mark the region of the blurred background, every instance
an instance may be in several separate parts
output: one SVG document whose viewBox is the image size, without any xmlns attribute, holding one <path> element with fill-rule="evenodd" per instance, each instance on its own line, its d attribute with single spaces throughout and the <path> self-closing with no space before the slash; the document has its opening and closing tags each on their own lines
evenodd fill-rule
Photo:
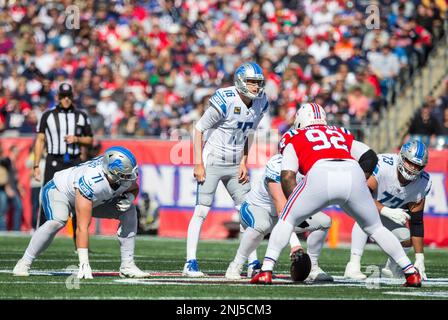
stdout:
<svg viewBox="0 0 448 320">
<path fill-rule="evenodd" d="M 260 138 L 252 149 L 251 182 L 256 182 L 267 159 L 275 152 L 278 139 L 292 124 L 297 107 L 304 102 L 313 101 L 325 107 L 329 123 L 346 127 L 378 153 L 394 152 L 411 137 L 421 140 L 430 148 L 429 171 L 433 180 L 433 188 L 427 199 L 425 220 L 427 244 L 448 246 L 447 196 L 448 152 L 448 92 L 447 1 L 406 1 L 402 0 L 364 1 L 311 0 L 239 1 L 193 0 L 179 1 L 92 1 L 1 1 L 0 5 L 0 220 L 0 230 L 32 232 L 37 215 L 40 184 L 31 178 L 36 127 L 43 112 L 57 104 L 57 90 L 62 81 L 71 83 L 74 90 L 74 104 L 88 113 L 94 132 L 95 146 L 85 152 L 85 159 L 93 157 L 109 146 L 118 144 L 128 147 L 138 156 L 142 191 L 138 199 L 140 218 L 140 233 L 171 237 L 185 237 L 189 219 L 193 211 L 196 187 L 192 172 L 190 139 L 192 127 L 208 106 L 208 99 L 218 87 L 233 86 L 233 72 L 241 62 L 254 60 L 262 67 L 266 80 L 265 91 L 270 101 L 270 114 L 264 118 L 257 133 Z M 223 189 L 219 189 L 210 215 L 204 226 L 202 236 L 210 238 L 225 238 L 235 236 L 228 222 L 235 222 L 235 213 L 230 198 Z M 334 222 L 329 238 L 332 245 L 349 240 L 353 221 L 335 208 L 328 208 Z M 115 234 L 115 221 L 96 221 L 91 231 L 100 234 Z M 13 162 L 13 168 L 6 171 L 1 162 L 6 156 Z"/>
</svg>

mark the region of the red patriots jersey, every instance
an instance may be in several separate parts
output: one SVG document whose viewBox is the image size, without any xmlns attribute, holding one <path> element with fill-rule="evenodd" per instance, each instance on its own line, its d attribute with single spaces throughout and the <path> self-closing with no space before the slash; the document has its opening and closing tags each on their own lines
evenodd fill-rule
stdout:
<svg viewBox="0 0 448 320">
<path fill-rule="evenodd" d="M 286 132 L 285 132 L 279 142 L 278 147 L 279 153 L 282 155 L 285 148 L 289 143 L 293 136 L 294 136 L 298 133 L 296 129 L 291 129 Z"/>
<path fill-rule="evenodd" d="M 306 175 L 311 168 L 318 160 L 325 159 L 354 159 L 351 155 L 351 149 L 354 138 L 352 134 L 347 129 L 334 126 L 316 125 L 303 128 L 304 129 L 297 129 L 297 133 L 291 138 L 289 143 L 293 144 L 298 160 L 299 158 L 299 170 L 302 174 Z"/>
</svg>

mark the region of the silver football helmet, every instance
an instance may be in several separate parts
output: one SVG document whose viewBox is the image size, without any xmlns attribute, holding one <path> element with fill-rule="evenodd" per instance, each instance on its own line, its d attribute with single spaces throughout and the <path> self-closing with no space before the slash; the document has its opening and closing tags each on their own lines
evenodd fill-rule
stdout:
<svg viewBox="0 0 448 320">
<path fill-rule="evenodd" d="M 428 151 L 425 145 L 421 142 L 417 140 L 410 140 L 401 147 L 399 154 L 398 160 L 398 164 L 397 168 L 400 173 L 405 179 L 409 181 L 413 181 L 417 179 L 420 174 L 424 169 L 428 162 Z M 414 167 L 409 166 L 406 161 L 418 166 L 418 169 Z"/>
<path fill-rule="evenodd" d="M 134 155 L 127 149 L 123 147 L 118 146 L 114 146 L 106 150 L 103 156 L 103 169 L 105 173 L 111 181 L 115 183 L 119 183 L 122 181 L 133 181 L 137 179 L 138 173 L 138 166 Z"/>
<path fill-rule="evenodd" d="M 318 104 L 314 103 L 306 103 L 301 105 L 299 109 L 297 110 L 295 120 L 293 125 L 295 129 L 301 129 L 311 125 L 327 125 L 326 117 L 326 113 L 324 109 Z"/>
<path fill-rule="evenodd" d="M 257 63 L 253 62 L 246 62 L 237 68 L 234 75 L 234 84 L 238 92 L 247 97 L 251 99 L 262 96 L 264 89 L 265 84 L 265 80 L 262 69 Z M 254 80 L 258 81 L 258 88 L 256 94 L 253 93 L 248 89 L 247 84 L 248 80 Z"/>
</svg>

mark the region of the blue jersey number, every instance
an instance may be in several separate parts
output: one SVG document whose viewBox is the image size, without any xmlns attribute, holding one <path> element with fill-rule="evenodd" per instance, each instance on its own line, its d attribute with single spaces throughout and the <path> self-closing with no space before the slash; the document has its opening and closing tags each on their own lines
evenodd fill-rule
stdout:
<svg viewBox="0 0 448 320">
<path fill-rule="evenodd" d="M 384 162 L 390 165 L 393 165 L 393 159 L 394 158 L 390 157 L 383 156 L 383 162 Z"/>
<path fill-rule="evenodd" d="M 235 93 L 231 90 L 225 90 L 223 91 L 226 97 L 234 97 L 235 95 Z"/>
<path fill-rule="evenodd" d="M 389 202 L 391 208 L 396 208 L 400 207 L 404 200 L 397 197 L 395 197 L 389 193 L 385 191 L 383 194 L 384 198 L 378 201 L 383 204 L 386 202 Z"/>
<path fill-rule="evenodd" d="M 253 125 L 253 122 L 238 122 L 237 125 L 237 129 L 235 133 L 236 134 L 232 136 L 229 142 L 231 144 L 235 144 L 239 143 L 240 144 L 244 142 L 245 138 L 245 134 L 246 130 L 251 129 L 252 129 Z"/>
</svg>

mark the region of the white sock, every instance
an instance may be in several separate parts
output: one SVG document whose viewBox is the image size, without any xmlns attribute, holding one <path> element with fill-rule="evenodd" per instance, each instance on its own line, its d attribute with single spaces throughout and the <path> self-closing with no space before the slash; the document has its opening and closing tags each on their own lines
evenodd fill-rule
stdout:
<svg viewBox="0 0 448 320">
<path fill-rule="evenodd" d="M 308 237 L 307 240 L 307 252 L 310 258 L 313 267 L 318 265 L 318 259 L 324 244 L 326 237 L 328 229 L 324 229 L 326 230 L 316 230 L 312 232 L 311 233 Z"/>
<path fill-rule="evenodd" d="M 257 251 L 255 248 L 250 254 L 249 253 L 248 260 L 247 258 L 249 264 L 257 260 L 258 260 Z M 259 244 L 260 244 L 264 237 L 264 235 L 262 236 L 260 241 L 258 241 L 258 243 L 257 248 Z"/>
<path fill-rule="evenodd" d="M 135 240 L 135 236 L 130 236 L 132 237 L 118 237 L 118 238 L 120 244 L 121 260 L 121 265 L 125 265 L 134 262 Z"/>
<path fill-rule="evenodd" d="M 234 262 L 238 264 L 244 264 L 248 258 L 251 253 L 252 257 L 249 257 L 249 263 L 257 259 L 255 250 L 255 259 L 253 259 L 254 250 L 258 247 L 261 241 L 263 240 L 264 236 L 263 234 L 250 227 L 244 231 L 241 239 L 240 244 L 235 257 Z"/>
<path fill-rule="evenodd" d="M 31 265 L 34 260 L 40 254 L 45 250 L 46 250 L 59 230 L 60 230 L 66 225 L 62 223 L 55 220 L 48 220 L 37 229 L 33 235 L 27 248 L 22 259 L 26 264 Z"/>
<path fill-rule="evenodd" d="M 415 272 L 415 269 L 409 258 L 408 258 L 401 245 L 398 239 L 387 229 L 383 226 L 380 226 L 371 236 L 384 252 L 390 256 L 402 269 L 406 273 L 411 273 Z"/>
<path fill-rule="evenodd" d="M 80 264 L 89 264 L 88 248 L 78 248 L 77 250 Z"/>
<path fill-rule="evenodd" d="M 283 220 L 279 220 L 273 229 L 269 241 L 268 246 L 264 260 L 262 268 L 263 271 L 272 271 L 276 261 L 277 261 L 280 254 L 283 249 L 288 243 L 290 239 L 290 236 L 294 229 L 293 225 Z"/>
<path fill-rule="evenodd" d="M 354 264 L 360 265 L 361 263 L 361 256 L 352 253 L 350 258 L 350 262 Z"/>
<path fill-rule="evenodd" d="M 364 232 L 358 224 L 359 223 L 355 223 L 352 229 L 351 249 L 351 253 L 352 255 L 356 255 L 360 257 L 363 255 L 363 252 L 368 239 L 368 235 Z"/>
<path fill-rule="evenodd" d="M 299 239 L 298 238 L 297 234 L 294 232 L 292 232 L 291 235 L 289 242 L 291 248 L 295 247 L 299 247 L 300 246 L 301 248 L 301 244 Z"/>
<path fill-rule="evenodd" d="M 205 218 L 208 214 L 210 207 L 205 206 L 201 205 L 196 205 L 194 213 L 190 221 L 188 229 L 187 238 L 187 260 L 196 260 L 197 247 L 199 240 L 202 226 L 205 220 Z"/>
</svg>

